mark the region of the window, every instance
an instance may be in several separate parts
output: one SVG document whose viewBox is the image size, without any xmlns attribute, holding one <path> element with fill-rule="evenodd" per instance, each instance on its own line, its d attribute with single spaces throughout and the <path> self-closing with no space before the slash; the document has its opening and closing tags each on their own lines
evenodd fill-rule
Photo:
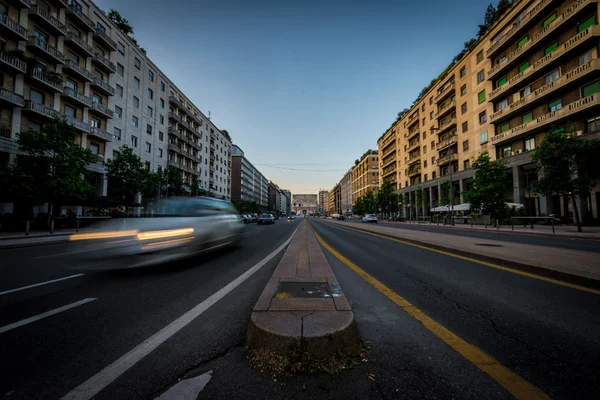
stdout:
<svg viewBox="0 0 600 400">
<path fill-rule="evenodd" d="M 530 138 L 526 140 L 525 141 L 525 150 L 527 151 L 531 151 L 535 149 L 535 138 Z"/>
<path fill-rule="evenodd" d="M 161 114 L 159 117 L 160 124 L 164 124 L 164 116 Z"/>
<path fill-rule="evenodd" d="M 138 98 L 135 96 L 133 96 L 133 104 L 135 108 L 139 108 L 139 98 Z"/>
<path fill-rule="evenodd" d="M 466 102 L 462 104 L 461 107 L 461 113 L 464 114 L 467 112 L 467 104 Z"/>
<path fill-rule="evenodd" d="M 433 120 L 434 118 L 434 113 L 432 110 L 430 113 L 430 120 Z"/>
<path fill-rule="evenodd" d="M 520 73 L 526 70 L 530 65 L 529 61 L 527 61 L 525 62 L 519 66 L 518 70 L 519 72 Z"/>
<path fill-rule="evenodd" d="M 422 120 L 422 124 L 423 126 L 426 125 L 426 120 L 425 116 Z"/>
<path fill-rule="evenodd" d="M 555 20 L 557 16 L 556 11 L 549 16 L 549 17 L 544 20 L 542 26 L 545 27 L 551 23 Z"/>
<path fill-rule="evenodd" d="M 462 67 L 464 68 L 461 68 L 460 72 L 460 76 L 461 78 L 465 76 L 466 76 L 466 67 Z"/>
<path fill-rule="evenodd" d="M 426 154 L 427 152 L 427 145 L 424 145 L 423 148 L 423 154 Z"/>
<path fill-rule="evenodd" d="M 464 163 L 464 169 L 467 170 L 465 169 L 470 169 L 470 160 L 465 160 Z"/>
<path fill-rule="evenodd" d="M 119 76 L 124 77 L 124 69 L 123 65 L 122 65 L 119 63 L 117 63 L 117 71 L 118 75 L 121 75 Z"/>
<path fill-rule="evenodd" d="M 597 81 L 583 87 L 582 90 L 582 95 L 583 97 L 587 97 L 599 92 L 600 90 L 600 81 Z"/>
<path fill-rule="evenodd" d="M 91 142 L 89 148 L 92 154 L 97 155 L 99 154 L 99 145 L 96 143 Z"/>
<path fill-rule="evenodd" d="M 153 108 L 149 106 L 147 106 L 147 112 L 149 117 L 152 118 L 153 118 Z"/>
<path fill-rule="evenodd" d="M 136 56 L 134 59 L 134 65 L 139 71 L 141 68 L 141 62 Z"/>
<path fill-rule="evenodd" d="M 462 133 L 464 133 L 468 131 L 468 122 L 464 122 L 462 125 Z"/>
<path fill-rule="evenodd" d="M 132 126 L 134 127 L 138 127 L 138 122 L 139 122 L 137 117 L 136 116 L 132 116 Z"/>
<path fill-rule="evenodd" d="M 139 78 L 135 77 L 134 78 L 134 88 L 139 90 L 140 88 L 140 84 L 141 82 Z"/>
<path fill-rule="evenodd" d="M 157 150 L 157 154 L 159 158 L 163 158 L 163 149 L 159 148 Z"/>
<path fill-rule="evenodd" d="M 130 139 L 130 143 L 132 147 L 137 147 L 137 137 L 133 135 L 132 135 Z"/>
<path fill-rule="evenodd" d="M 160 87 L 161 85 L 161 91 L 164 92 L 165 92 L 165 90 L 166 86 L 164 82 L 161 81 Z"/>
<path fill-rule="evenodd" d="M 121 129 L 114 127 L 114 131 L 113 135 L 117 140 L 121 140 L 121 137 L 122 133 Z"/>
<path fill-rule="evenodd" d="M 44 104 L 45 98 L 45 94 L 36 90 L 32 88 L 30 88 L 30 100 L 37 103 L 42 104 Z"/>
<path fill-rule="evenodd" d="M 147 142 L 145 144 L 145 149 L 147 153 L 151 153 L 151 143 Z"/>
<path fill-rule="evenodd" d="M 435 147 L 435 140 L 433 140 L 432 142 L 431 140 L 430 147 L 431 149 L 432 147 L 432 151 Z"/>
<path fill-rule="evenodd" d="M 92 118 L 91 121 L 91 126 L 93 127 L 100 128 L 100 120 Z"/>
<path fill-rule="evenodd" d="M 41 128 L 41 124 L 38 123 L 31 120 L 29 120 L 28 123 L 28 129 L 31 130 L 38 132 L 40 132 Z"/>
<path fill-rule="evenodd" d="M 149 89 L 148 90 L 148 97 L 151 99 L 153 99 L 153 90 Z"/>
<path fill-rule="evenodd" d="M 430 97 L 429 102 L 430 105 L 432 105 L 434 101 L 434 98 L 432 97 Z"/>
<path fill-rule="evenodd" d="M 531 88 L 532 87 L 528 86 L 526 87 L 520 91 L 520 94 L 521 98 L 522 98 L 530 94 L 531 92 Z"/>
<path fill-rule="evenodd" d="M 428 174 L 424 174 L 424 181 L 427 181 L 428 179 Z"/>
<path fill-rule="evenodd" d="M 600 130 L 600 116 L 596 116 L 587 120 L 587 124 L 588 132 L 592 132 L 598 130 Z"/>
<path fill-rule="evenodd" d="M 506 99 L 501 100 L 498 104 L 497 110 L 499 111 L 508 106 L 508 98 L 504 98 Z"/>
<path fill-rule="evenodd" d="M 116 92 L 122 99 L 123 95 L 123 87 L 121 85 L 117 84 L 116 87 Z"/>
<path fill-rule="evenodd" d="M 462 96 L 466 95 L 467 91 L 466 84 L 462 86 L 460 90 L 461 96 Z"/>
<path fill-rule="evenodd" d="M 68 58 L 72 61 L 77 64 L 79 64 L 79 60 L 80 60 L 79 56 L 75 53 L 73 51 L 69 50 L 68 53 Z"/>
<path fill-rule="evenodd" d="M 545 83 L 548 84 L 556 80 L 560 77 L 560 72 L 558 68 L 551 73 L 545 77 Z"/>
<path fill-rule="evenodd" d="M 495 63 L 497 64 L 495 65 L 498 65 L 502 63 L 506 60 L 506 54 L 503 54 L 497 58 Z"/>
<path fill-rule="evenodd" d="M 77 90 L 77 83 L 72 81 L 68 79 L 66 79 L 65 83 L 65 87 L 71 89 L 75 91 Z"/>
<path fill-rule="evenodd" d="M 102 104 L 102 98 L 98 96 L 98 95 L 94 93 L 92 96 L 92 102 L 98 104 Z"/>
<path fill-rule="evenodd" d="M 426 111 L 425 110 L 425 104 L 422 104 L 421 109 L 422 112 Z"/>
<path fill-rule="evenodd" d="M 511 128 L 509 128 L 509 123 L 507 122 L 505 123 L 500 125 L 499 128 L 499 132 L 502 133 L 507 131 Z"/>
<path fill-rule="evenodd" d="M 117 44 L 117 49 L 120 54 L 124 56 L 125 54 L 125 47 L 123 43 L 119 42 Z"/>
<path fill-rule="evenodd" d="M 585 30 L 589 27 L 593 25 L 595 22 L 595 16 L 593 15 L 587 19 L 579 24 L 578 25 L 578 33 L 579 33 Z"/>
<path fill-rule="evenodd" d="M 507 77 L 505 76 L 501 78 L 496 82 L 497 87 L 501 87 L 503 85 L 507 83 Z"/>
<path fill-rule="evenodd" d="M 512 147 L 510 145 L 508 146 L 503 147 L 502 152 L 503 159 L 504 158 L 506 158 L 510 156 L 511 154 Z"/>
<path fill-rule="evenodd" d="M 154 72 L 150 70 L 148 72 L 148 78 L 150 82 L 154 82 Z"/>
<path fill-rule="evenodd" d="M 484 70 L 482 70 L 478 72 L 477 77 L 477 83 L 481 83 L 485 78 Z"/>
<path fill-rule="evenodd" d="M 147 131 L 146 129 L 147 134 L 150 134 L 151 136 L 152 132 L 152 126 L 149 124 L 147 124 Z"/>
<path fill-rule="evenodd" d="M 103 32 L 104 33 L 106 32 L 106 28 L 99 22 L 97 22 L 96 27 L 97 31 Z"/>
<path fill-rule="evenodd" d="M 523 124 L 532 121 L 533 117 L 533 113 L 531 112 L 529 112 L 523 115 L 522 114 L 521 120 Z"/>
<path fill-rule="evenodd" d="M 558 110 L 562 108 L 562 99 L 560 98 L 553 101 L 548 104 L 549 110 L 549 112 L 553 112 Z"/>
<path fill-rule="evenodd" d="M 592 50 L 590 50 L 580 56 L 579 59 L 579 65 L 581 65 L 585 64 L 590 61 L 591 61 L 592 57 Z"/>
<path fill-rule="evenodd" d="M 436 179 L 436 171 L 433 171 L 432 174 L 432 179 Z"/>
<path fill-rule="evenodd" d="M 487 143 L 488 139 L 487 135 L 487 131 L 480 133 L 480 144 L 482 144 Z"/>
<path fill-rule="evenodd" d="M 481 63 L 479 62 L 483 61 L 483 51 L 481 51 L 477 53 L 476 58 L 477 63 Z"/>
<path fill-rule="evenodd" d="M 118 106 L 115 106 L 115 114 L 114 114 L 116 118 L 121 118 L 122 116 L 122 108 Z"/>
<path fill-rule="evenodd" d="M 164 99 L 161 98 L 160 101 L 160 106 L 163 110 L 165 107 L 165 103 Z"/>
<path fill-rule="evenodd" d="M 425 140 L 426 138 L 426 131 L 423 131 L 422 135 L 422 139 Z"/>
<path fill-rule="evenodd" d="M 486 99 L 486 96 L 485 89 L 478 93 L 478 102 L 479 104 L 483 103 Z"/>
<path fill-rule="evenodd" d="M 66 105 L 64 107 L 64 114 L 69 117 L 74 118 L 76 117 L 76 109 L 70 106 Z"/>
<path fill-rule="evenodd" d="M 528 40 L 528 36 L 527 35 L 521 39 L 517 44 L 517 48 L 519 48 L 526 44 Z"/>
<path fill-rule="evenodd" d="M 161 131 L 159 131 L 159 135 L 157 136 L 159 136 L 159 140 L 162 141 L 164 140 L 164 133 Z"/>
<path fill-rule="evenodd" d="M 555 50 L 557 49 L 558 45 L 557 41 L 556 41 L 551 44 L 552 45 L 547 46 L 544 50 L 544 55 L 547 55 L 551 53 Z"/>
<path fill-rule="evenodd" d="M 435 164 L 436 157 L 434 156 L 432 156 L 431 161 L 432 164 Z"/>
<path fill-rule="evenodd" d="M 428 162 L 429 161 L 425 160 L 423 162 L 423 167 L 426 168 L 428 164 Z"/>
<path fill-rule="evenodd" d="M 479 114 L 479 119 L 481 125 L 487 121 L 487 116 L 486 111 L 484 111 Z"/>
</svg>

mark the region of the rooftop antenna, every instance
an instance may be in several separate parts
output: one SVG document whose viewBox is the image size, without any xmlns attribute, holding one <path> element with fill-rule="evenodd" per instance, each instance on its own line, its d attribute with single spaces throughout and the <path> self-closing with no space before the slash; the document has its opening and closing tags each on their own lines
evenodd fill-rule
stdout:
<svg viewBox="0 0 600 400">
<path fill-rule="evenodd" d="M 208 118 L 210 121 L 211 117 L 211 113 L 209 109 L 208 114 L 209 114 Z"/>
</svg>

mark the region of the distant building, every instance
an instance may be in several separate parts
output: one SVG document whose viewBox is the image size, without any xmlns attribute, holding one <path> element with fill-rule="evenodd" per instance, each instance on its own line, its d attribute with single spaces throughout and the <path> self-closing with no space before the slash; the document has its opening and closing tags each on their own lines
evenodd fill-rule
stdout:
<svg viewBox="0 0 600 400">
<path fill-rule="evenodd" d="M 232 156 L 231 197 L 233 201 L 245 200 L 257 202 L 262 211 L 268 210 L 269 190 L 269 182 L 252 164 L 244 155 L 244 153 L 238 145 L 232 145 Z"/>
<path fill-rule="evenodd" d="M 340 208 L 342 213 L 351 213 L 353 208 L 352 195 L 352 169 L 349 169 L 339 183 L 340 189 Z"/>
<path fill-rule="evenodd" d="M 358 198 L 364 196 L 369 190 L 375 193 L 378 191 L 379 183 L 379 159 L 377 151 L 372 151 L 368 154 L 366 154 L 352 170 L 352 202 L 355 203 Z"/>
<path fill-rule="evenodd" d="M 289 215 L 292 213 L 292 195 L 290 191 L 285 189 L 281 191 L 286 200 L 285 207 L 285 212 L 288 216 Z"/>
<path fill-rule="evenodd" d="M 321 190 L 319 191 L 318 200 L 318 208 L 319 212 L 324 213 L 328 212 L 329 204 L 329 192 L 325 190 Z"/>
<path fill-rule="evenodd" d="M 318 210 L 318 194 L 294 194 L 292 197 L 292 213 L 297 214 L 302 214 L 306 209 L 306 214 L 309 215 L 316 213 Z"/>
</svg>

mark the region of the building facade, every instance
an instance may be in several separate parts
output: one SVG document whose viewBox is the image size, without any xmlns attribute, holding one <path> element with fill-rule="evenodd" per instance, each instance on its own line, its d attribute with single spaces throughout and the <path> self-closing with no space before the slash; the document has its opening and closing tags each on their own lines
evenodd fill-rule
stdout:
<svg viewBox="0 0 600 400">
<path fill-rule="evenodd" d="M 348 214 L 352 212 L 353 205 L 352 198 L 352 169 L 349 169 L 340 181 L 339 183 L 340 189 L 340 208 L 342 213 Z"/>
<path fill-rule="evenodd" d="M 515 3 L 464 56 L 450 68 L 420 100 L 378 140 L 380 160 L 379 167 L 381 180 L 388 179 L 400 193 L 408 193 L 413 203 L 417 187 L 425 190 L 425 201 L 421 209 L 410 211 L 418 215 L 427 215 L 443 195 L 442 183 L 451 182 L 455 204 L 464 202 L 463 193 L 473 173 L 471 163 L 482 153 L 487 152 L 492 159 L 505 159 L 510 167 L 507 173 L 513 184 L 508 200 L 525 205 L 528 215 L 569 214 L 572 207 L 567 199 L 546 197 L 532 191 L 532 184 L 537 178 L 535 165 L 531 160 L 531 153 L 550 130 L 568 130 L 585 139 L 599 136 L 600 106 L 598 72 L 598 48 L 600 33 L 597 2 L 585 0 L 550 1 L 546 0 L 528 1 L 522 0 Z M 600 192 L 597 187 L 588 198 L 578 200 L 583 216 L 598 217 Z"/>
<path fill-rule="evenodd" d="M 320 213 L 324 213 L 328 212 L 329 196 L 329 192 L 325 190 L 320 190 L 318 196 L 319 194 L 318 201 L 318 209 Z"/>
<path fill-rule="evenodd" d="M 263 211 L 267 211 L 269 204 L 269 182 L 252 164 L 245 156 L 241 148 L 234 144 L 232 148 L 231 194 L 232 200 L 236 201 L 243 200 L 256 202 Z"/>
<path fill-rule="evenodd" d="M 318 211 L 318 194 L 292 194 L 292 213 L 297 214 L 302 214 L 305 210 L 307 215 L 312 215 Z"/>
<path fill-rule="evenodd" d="M 378 151 L 371 151 L 371 154 L 366 154 L 352 170 L 352 203 L 354 204 L 358 198 L 364 196 L 369 190 L 376 194 L 379 187 L 379 160 Z"/>
<path fill-rule="evenodd" d="M 287 215 L 291 215 L 292 200 L 292 196 L 291 191 L 284 189 L 283 191 L 282 189 L 282 194 L 285 198 L 285 212 Z"/>
</svg>

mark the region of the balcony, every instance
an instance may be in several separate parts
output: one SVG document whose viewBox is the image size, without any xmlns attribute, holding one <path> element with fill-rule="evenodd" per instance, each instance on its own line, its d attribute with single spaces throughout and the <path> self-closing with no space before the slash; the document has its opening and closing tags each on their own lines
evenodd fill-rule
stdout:
<svg viewBox="0 0 600 400">
<path fill-rule="evenodd" d="M 67 115 L 62 116 L 66 122 L 74 127 L 77 131 L 86 133 L 90 132 L 90 125 L 87 123 L 83 121 L 76 119 L 71 116 Z"/>
<path fill-rule="evenodd" d="M 0 32 L 11 38 L 15 40 L 27 40 L 27 28 L 21 25 L 17 22 L 10 18 L 4 13 L 0 13 Z"/>
<path fill-rule="evenodd" d="M 396 157 L 394 156 L 387 159 L 385 159 L 382 164 L 382 169 L 384 169 L 394 163 L 396 163 Z"/>
<path fill-rule="evenodd" d="M 0 51 L 0 65 L 16 72 L 25 73 L 27 67 L 26 62 L 6 52 Z"/>
<path fill-rule="evenodd" d="M 102 44 L 107 47 L 112 51 L 116 51 L 117 49 L 116 42 L 110 38 L 108 34 L 105 32 L 96 28 L 96 29 L 93 35 L 93 38 Z"/>
<path fill-rule="evenodd" d="M 65 41 L 82 52 L 87 56 L 92 56 L 95 54 L 95 50 L 82 38 L 76 35 L 74 32 L 68 31 L 65 37 Z"/>
<path fill-rule="evenodd" d="M 451 153 L 441 157 L 437 160 L 437 165 L 441 167 L 442 166 L 444 166 L 450 163 L 458 160 L 458 154 L 456 153 Z"/>
<path fill-rule="evenodd" d="M 443 139 L 438 143 L 436 145 L 436 150 L 439 151 L 440 151 L 457 143 L 457 137 L 453 136 L 452 135 L 450 139 Z"/>
<path fill-rule="evenodd" d="M 417 163 L 420 163 L 421 159 L 421 155 L 419 154 L 411 156 L 410 155 L 407 165 L 411 166 Z"/>
<path fill-rule="evenodd" d="M 396 151 L 396 146 L 394 145 L 390 146 L 388 146 L 388 147 L 382 154 L 382 155 L 381 159 L 385 159 L 388 156 Z"/>
<path fill-rule="evenodd" d="M 409 153 L 415 149 L 420 147 L 420 143 L 418 140 L 412 143 L 409 143 L 408 147 L 405 151 Z"/>
<path fill-rule="evenodd" d="M 60 36 L 64 36 L 66 32 L 66 27 L 55 17 L 45 8 L 38 5 L 33 5 L 29 11 L 29 17 L 34 20 L 38 22 L 43 26 L 51 33 Z"/>
<path fill-rule="evenodd" d="M 515 89 L 520 89 L 528 83 L 533 81 L 552 69 L 552 67 L 557 65 L 571 54 L 577 49 L 591 42 L 600 35 L 600 26 L 594 25 L 576 35 L 560 46 L 553 52 L 539 59 L 531 66 L 527 69 L 514 76 L 505 84 L 493 90 L 489 96 L 489 102 L 497 98 L 510 92 Z"/>
<path fill-rule="evenodd" d="M 181 123 L 182 122 L 182 118 L 177 114 L 173 112 L 169 112 L 168 117 L 170 119 L 177 122 L 177 123 Z"/>
<path fill-rule="evenodd" d="M 414 124 L 419 122 L 419 115 L 418 110 L 414 112 L 407 121 L 406 124 L 406 128 L 409 129 L 414 125 Z"/>
<path fill-rule="evenodd" d="M 102 104 L 98 102 L 92 102 L 91 106 L 90 111 L 100 114 L 106 117 L 107 118 L 112 119 L 114 116 L 114 111 L 110 109 Z"/>
<path fill-rule="evenodd" d="M 10 106 L 23 107 L 24 103 L 24 98 L 20 95 L 13 92 L 7 89 L 0 87 L 0 102 Z"/>
<path fill-rule="evenodd" d="M 42 117 L 46 119 L 51 119 L 56 118 L 60 116 L 58 111 L 39 103 L 29 100 L 25 100 L 25 103 L 23 109 L 24 112 L 30 112 L 38 117 Z"/>
<path fill-rule="evenodd" d="M 98 127 L 91 127 L 88 136 L 89 137 L 91 136 L 104 141 L 108 142 L 112 141 L 113 136 L 106 131 Z"/>
<path fill-rule="evenodd" d="M 14 2 L 16 6 L 20 8 L 27 8 L 27 9 L 31 8 L 31 5 L 30 0 L 13 0 L 13 4 Z"/>
<path fill-rule="evenodd" d="M 576 87 L 582 80 L 586 80 L 600 75 L 600 59 L 595 59 L 575 68 L 564 74 L 558 79 L 543 86 L 526 96 L 497 111 L 490 116 L 490 122 L 496 124 L 522 112 L 524 108 L 533 106 L 537 103 L 542 101 L 552 95 L 556 96 L 554 93 L 561 89 L 571 87 Z"/>
<path fill-rule="evenodd" d="M 174 167 L 177 168 L 181 168 L 179 162 L 178 162 L 175 160 L 169 159 L 168 162 L 168 166 Z"/>
<path fill-rule="evenodd" d="M 41 85 L 50 90 L 54 92 L 62 92 L 64 83 L 63 82 L 59 75 L 45 73 L 36 69 L 33 69 L 28 73 L 27 78 L 36 83 Z"/>
<path fill-rule="evenodd" d="M 100 54 L 96 52 L 92 58 L 92 63 L 102 70 L 109 73 L 115 73 L 116 71 L 116 65 L 108 59 Z"/>
<path fill-rule="evenodd" d="M 391 131 L 393 132 L 387 132 L 382 139 L 384 139 L 379 147 L 383 149 L 391 142 L 394 140 L 395 140 L 395 131 Z"/>
<path fill-rule="evenodd" d="M 114 96 L 115 93 L 115 89 L 106 82 L 100 78 L 98 77 L 93 77 L 93 79 L 91 83 L 91 86 L 96 88 L 103 92 L 107 95 L 112 96 Z"/>
<path fill-rule="evenodd" d="M 55 48 L 51 46 L 46 42 L 42 40 L 37 37 L 31 36 L 27 42 L 27 45 L 31 51 L 35 53 L 46 60 L 56 64 L 60 64 L 64 63 L 65 59 L 64 55 Z"/>
<path fill-rule="evenodd" d="M 392 165 L 394 166 L 384 169 L 383 169 L 382 173 L 382 177 L 385 178 L 391 175 L 396 173 L 397 170 L 396 165 Z"/>
<path fill-rule="evenodd" d="M 546 114 L 529 122 L 517 126 L 505 132 L 498 134 L 490 139 L 495 146 L 501 144 L 518 136 L 528 133 L 536 132 L 542 128 L 555 124 L 560 120 L 568 118 L 572 118 L 577 115 L 594 108 L 598 108 L 600 104 L 600 97 L 598 93 L 589 96 L 567 105 L 558 110 Z"/>
<path fill-rule="evenodd" d="M 11 134 L 11 128 L 7 126 L 0 125 L 0 138 L 11 139 L 12 135 Z"/>
<path fill-rule="evenodd" d="M 79 27 L 87 32 L 95 32 L 95 26 L 92 20 L 86 15 L 82 12 L 81 8 L 77 7 L 73 5 L 67 7 L 66 13 L 68 17 L 79 26 Z"/>
<path fill-rule="evenodd" d="M 176 128 L 170 127 L 168 129 L 168 133 L 177 137 L 177 138 L 181 138 L 181 134 Z"/>
<path fill-rule="evenodd" d="M 534 47 L 539 43 L 545 42 L 546 39 L 553 35 L 557 34 L 558 29 L 561 25 L 570 21 L 577 21 L 576 17 L 580 16 L 587 9 L 589 5 L 596 5 L 598 0 L 579 0 L 566 9 L 565 11 L 558 15 L 556 19 L 546 26 L 541 29 L 533 35 L 529 41 L 519 48 L 506 55 L 506 59 L 500 64 L 498 64 L 491 68 L 488 73 L 488 79 L 493 81 L 502 76 L 508 70 L 526 58 L 527 55 L 535 50 Z"/>
<path fill-rule="evenodd" d="M 455 126 L 456 126 L 457 121 L 456 117 L 451 117 L 453 118 L 448 118 L 440 122 L 438 130 L 438 135 Z"/>
<path fill-rule="evenodd" d="M 177 144 L 169 143 L 168 144 L 168 150 L 170 150 L 179 153 L 181 152 L 181 146 Z"/>
<path fill-rule="evenodd" d="M 63 97 L 64 97 L 68 98 L 77 103 L 83 106 L 90 107 L 92 102 L 90 98 L 82 94 L 71 88 L 65 87 L 63 90 Z"/>
<path fill-rule="evenodd" d="M 67 59 L 63 67 L 63 72 L 71 73 L 76 75 L 83 80 L 90 83 L 93 79 L 91 72 L 86 69 L 73 60 Z"/>
<path fill-rule="evenodd" d="M 420 175 L 421 171 L 421 167 L 422 166 L 418 165 L 406 169 L 406 174 L 410 177 L 417 176 L 415 175 Z"/>
<path fill-rule="evenodd" d="M 436 118 L 440 119 L 450 112 L 451 111 L 455 109 L 456 105 L 456 100 L 452 100 L 440 106 L 439 105 L 436 117 Z"/>
<path fill-rule="evenodd" d="M 439 90 L 436 98 L 435 101 L 436 104 L 442 104 L 444 100 L 450 96 L 455 94 L 455 90 L 456 82 L 452 81 Z"/>
</svg>

